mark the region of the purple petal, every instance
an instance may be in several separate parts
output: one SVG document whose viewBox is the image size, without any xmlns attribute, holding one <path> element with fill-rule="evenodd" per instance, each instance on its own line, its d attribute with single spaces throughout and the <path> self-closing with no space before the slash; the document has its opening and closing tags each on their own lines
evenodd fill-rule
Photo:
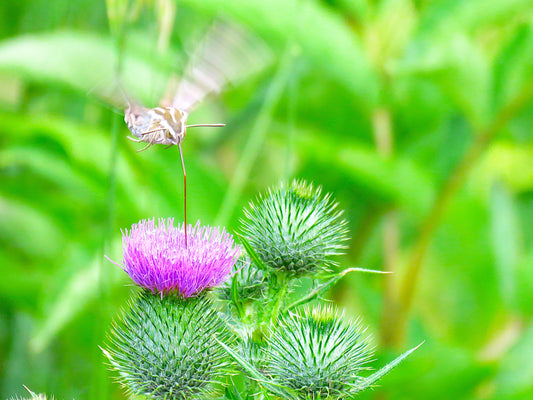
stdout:
<svg viewBox="0 0 533 400">
<path fill-rule="evenodd" d="M 205 289 L 219 285 L 227 278 L 240 253 L 240 249 L 234 243 L 232 236 L 223 229 L 201 226 L 198 222 L 195 226 L 189 225 L 187 231 L 187 248 L 185 244 L 184 224 L 173 227 L 173 218 L 165 220 L 161 218 L 156 226 L 155 219 L 143 220 L 132 226 L 131 230 L 123 232 L 123 268 L 135 283 L 152 291 L 162 293 L 177 292 L 184 297 L 192 297 Z"/>
</svg>

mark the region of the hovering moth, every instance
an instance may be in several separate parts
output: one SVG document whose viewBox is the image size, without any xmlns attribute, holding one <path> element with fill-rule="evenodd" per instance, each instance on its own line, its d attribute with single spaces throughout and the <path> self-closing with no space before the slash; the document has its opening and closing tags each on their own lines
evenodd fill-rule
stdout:
<svg viewBox="0 0 533 400">
<path fill-rule="evenodd" d="M 136 142 L 147 143 L 146 146 L 136 151 L 143 151 L 156 144 L 163 144 L 169 147 L 177 145 L 179 149 L 184 179 L 185 241 L 187 240 L 186 172 L 181 145 L 185 137 L 188 128 L 199 127 L 224 127 L 224 123 L 212 123 L 188 125 L 187 120 L 189 115 L 202 101 L 208 94 L 218 94 L 227 84 L 234 84 L 257 71 L 267 63 L 269 58 L 269 52 L 263 42 L 237 26 L 222 22 L 216 22 L 208 32 L 203 41 L 193 53 L 187 68 L 171 99 L 165 98 L 161 99 L 159 106 L 154 108 L 146 108 L 127 99 L 128 106 L 125 110 L 125 121 L 133 137 L 127 137 Z"/>
</svg>

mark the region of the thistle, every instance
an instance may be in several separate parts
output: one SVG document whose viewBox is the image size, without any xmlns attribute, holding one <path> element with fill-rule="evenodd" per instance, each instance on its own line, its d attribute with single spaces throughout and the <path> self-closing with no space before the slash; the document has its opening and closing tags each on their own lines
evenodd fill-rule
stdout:
<svg viewBox="0 0 533 400">
<path fill-rule="evenodd" d="M 316 189 L 302 181 L 295 181 L 289 185 L 281 185 L 277 190 L 268 192 L 266 196 L 259 196 L 257 203 L 251 202 L 245 213 L 245 218 L 242 222 L 244 236 L 250 245 L 267 268 L 298 276 L 306 274 L 312 274 L 319 270 L 335 265 L 330 256 L 340 254 L 344 243 L 347 238 L 346 223 L 341 217 L 342 212 L 337 210 L 337 204 L 333 202 L 330 195 L 322 195 L 321 188 Z"/>
<path fill-rule="evenodd" d="M 220 342 L 232 343 L 232 336 L 205 289 L 212 288 L 225 280 L 239 255 L 239 249 L 234 246 L 232 237 L 223 230 L 202 227 L 198 224 L 190 229 L 187 243 L 183 227 L 174 227 L 172 219 L 159 221 L 157 227 L 154 220 L 142 221 L 123 233 L 123 268 L 136 284 L 144 288 L 118 321 L 114 323 L 105 353 L 114 369 L 119 372 L 119 380 L 130 394 L 151 396 L 156 399 L 175 400 L 202 398 L 212 392 L 220 377 L 227 373 L 230 361 Z"/>
<path fill-rule="evenodd" d="M 108 339 L 108 346 L 104 352 L 113 367 L 119 374 L 119 381 L 131 395 L 146 395 L 155 399 L 178 400 L 202 398 L 212 393 L 218 381 L 228 373 L 231 364 L 227 354 L 217 340 L 230 344 L 232 340 L 232 336 L 209 298 L 205 295 L 193 298 L 184 299 L 176 294 L 162 297 L 154 295 L 148 291 L 142 291 L 119 321 L 115 323 Z"/>
<path fill-rule="evenodd" d="M 223 229 L 203 227 L 198 224 L 188 227 L 188 240 L 186 244 L 184 226 L 173 227 L 173 219 L 160 219 L 157 226 L 154 220 L 144 220 L 132 226 L 131 230 L 123 232 L 123 263 L 122 267 L 135 283 L 155 293 L 178 293 L 183 297 L 187 298 L 198 294 L 205 289 L 219 285 L 226 279 L 239 255 L 240 251 L 234 244 L 232 237 Z"/>
<path fill-rule="evenodd" d="M 331 307 L 319 307 L 314 309 L 304 309 L 294 313 L 283 315 L 272 329 L 266 348 L 266 372 L 276 384 L 290 389 L 297 393 L 298 397 L 306 399 L 337 398 L 362 390 L 364 386 L 364 378 L 360 376 L 360 372 L 364 371 L 372 353 L 370 346 L 363 336 L 364 331 L 357 322 L 344 323 L 336 311 Z"/>
</svg>

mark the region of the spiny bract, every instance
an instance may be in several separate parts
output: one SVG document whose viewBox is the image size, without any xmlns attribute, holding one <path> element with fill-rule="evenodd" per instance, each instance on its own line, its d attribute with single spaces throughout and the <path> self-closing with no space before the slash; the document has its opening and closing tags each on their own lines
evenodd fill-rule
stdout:
<svg viewBox="0 0 533 400">
<path fill-rule="evenodd" d="M 358 323 L 344 323 L 336 311 L 330 307 L 320 307 L 313 309 L 307 308 L 281 316 L 277 324 L 272 328 L 266 349 L 266 369 L 271 378 L 280 385 L 292 389 L 303 399 L 343 398 L 359 390 L 364 380 L 359 374 L 363 370 L 372 355 L 372 351 L 363 335 L 363 331 Z"/>
<path fill-rule="evenodd" d="M 259 196 L 257 203 L 251 202 L 243 220 L 243 233 L 249 243 L 266 266 L 273 269 L 296 275 L 311 274 L 322 268 L 335 264 L 331 261 L 330 256 L 340 254 L 342 248 L 346 248 L 343 244 L 347 238 L 346 221 L 341 218 L 342 212 L 337 210 L 337 204 L 333 202 L 329 194 L 322 196 L 321 188 L 314 189 L 313 186 L 302 181 L 295 181 L 289 185 L 282 185 L 275 191 L 269 190 L 266 196 Z"/>
<path fill-rule="evenodd" d="M 121 320 L 115 324 L 109 336 L 109 345 L 105 353 L 114 369 L 118 371 L 121 382 L 131 394 L 147 395 L 155 399 L 176 400 L 203 398 L 213 392 L 214 385 L 220 377 L 226 375 L 231 364 L 225 351 L 217 340 L 229 344 L 234 340 L 210 299 L 206 295 L 185 299 L 177 295 L 163 296 L 154 295 L 144 290 L 124 314 Z"/>
</svg>

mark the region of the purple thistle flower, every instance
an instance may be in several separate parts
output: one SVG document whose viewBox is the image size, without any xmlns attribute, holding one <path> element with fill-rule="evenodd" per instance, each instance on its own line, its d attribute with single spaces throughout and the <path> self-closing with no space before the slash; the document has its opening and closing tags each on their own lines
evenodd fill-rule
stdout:
<svg viewBox="0 0 533 400">
<path fill-rule="evenodd" d="M 240 250 L 234 243 L 232 236 L 223 229 L 201 226 L 198 222 L 193 228 L 190 224 L 187 230 L 187 248 L 185 244 L 184 224 L 173 227 L 173 218 L 166 219 L 159 219 L 157 227 L 154 219 L 150 220 L 143 220 L 133 225 L 130 231 L 123 231 L 123 269 L 135 283 L 150 290 L 155 293 L 178 293 L 185 298 L 198 294 L 205 289 L 216 286 L 225 280 L 240 254 Z"/>
</svg>

